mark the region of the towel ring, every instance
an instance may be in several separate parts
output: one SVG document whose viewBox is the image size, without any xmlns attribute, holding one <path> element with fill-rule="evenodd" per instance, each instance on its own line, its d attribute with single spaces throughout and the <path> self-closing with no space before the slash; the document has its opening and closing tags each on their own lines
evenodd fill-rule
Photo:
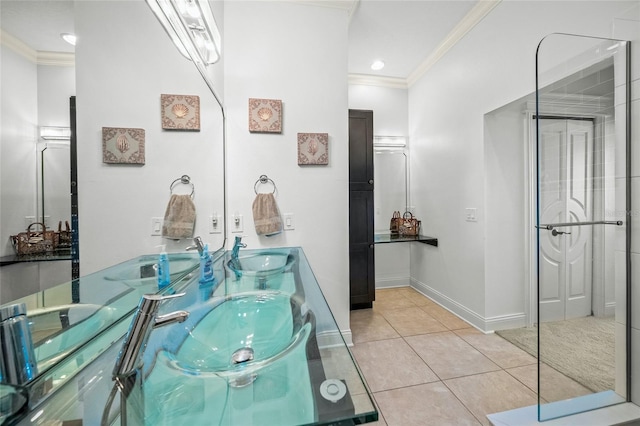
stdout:
<svg viewBox="0 0 640 426">
<path fill-rule="evenodd" d="M 269 178 L 265 175 L 261 175 L 254 185 L 254 191 L 257 195 L 258 193 L 258 185 L 261 184 L 265 184 L 269 183 L 274 186 L 273 187 L 273 193 L 274 195 L 277 190 L 277 188 L 275 182 L 271 179 Z"/>
<path fill-rule="evenodd" d="M 190 195 L 192 198 L 195 190 L 195 186 L 191 181 L 189 176 L 187 175 L 182 175 L 181 177 L 173 181 L 170 186 L 170 193 L 174 193 L 173 192 L 174 187 L 178 184 L 191 185 L 192 190 L 191 191 Z"/>
</svg>

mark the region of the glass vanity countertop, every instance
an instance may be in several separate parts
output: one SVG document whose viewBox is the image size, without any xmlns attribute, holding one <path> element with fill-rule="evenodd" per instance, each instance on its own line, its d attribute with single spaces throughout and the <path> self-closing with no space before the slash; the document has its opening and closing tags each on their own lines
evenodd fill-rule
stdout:
<svg viewBox="0 0 640 426">
<path fill-rule="evenodd" d="M 225 277 L 209 300 L 203 300 L 201 289 L 197 282 L 182 289 L 187 295 L 166 302 L 161 307 L 159 314 L 184 309 L 192 313 L 184 324 L 155 330 L 147 346 L 144 362 L 145 367 L 144 416 L 146 424 L 156 426 L 178 424 L 276 424 L 280 426 L 318 424 L 357 424 L 377 421 L 378 415 L 362 376 L 345 342 L 302 249 L 298 247 L 244 250 L 239 251 L 240 269 L 228 264 L 231 259 L 228 251 L 224 260 Z M 256 358 L 238 365 L 230 361 L 230 353 L 236 355 L 241 346 L 250 347 Z M 282 316 L 286 309 L 289 317 Z"/>
<path fill-rule="evenodd" d="M 29 405 L 33 406 L 53 392 L 67 380 L 102 353 L 126 332 L 129 318 L 138 304 L 142 294 L 158 292 L 153 264 L 157 263 L 157 255 L 144 255 L 91 274 L 8 303 L 2 306 L 25 303 L 37 366 L 36 377 L 24 385 L 29 390 Z M 200 265 L 197 253 L 170 253 L 170 262 L 176 260 L 176 270 L 172 272 L 172 280 L 176 282 L 188 277 Z"/>
</svg>

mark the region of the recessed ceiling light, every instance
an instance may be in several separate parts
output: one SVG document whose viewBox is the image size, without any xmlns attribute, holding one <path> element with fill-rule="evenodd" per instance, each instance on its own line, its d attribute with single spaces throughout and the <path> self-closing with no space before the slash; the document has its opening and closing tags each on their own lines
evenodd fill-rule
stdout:
<svg viewBox="0 0 640 426">
<path fill-rule="evenodd" d="M 372 63 L 371 68 L 373 70 L 381 70 L 383 67 L 384 69 L 385 64 L 384 62 L 380 60 L 377 60 Z"/>
<path fill-rule="evenodd" d="M 74 46 L 76 45 L 76 37 L 74 34 L 66 33 L 61 33 L 60 35 L 63 40 L 70 44 Z"/>
</svg>

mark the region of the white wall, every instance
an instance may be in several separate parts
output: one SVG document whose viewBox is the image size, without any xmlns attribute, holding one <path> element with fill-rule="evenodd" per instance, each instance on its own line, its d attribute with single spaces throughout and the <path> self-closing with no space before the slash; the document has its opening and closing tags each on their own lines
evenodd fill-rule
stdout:
<svg viewBox="0 0 640 426">
<path fill-rule="evenodd" d="M 214 247 L 222 246 L 222 235 L 208 234 L 207 217 L 215 211 L 223 212 L 222 175 L 222 117 L 213 96 L 192 63 L 180 55 L 144 1 L 93 1 L 75 3 L 76 30 L 79 40 L 76 50 L 80 253 L 81 274 L 85 275 L 142 254 L 158 252 L 157 245 L 167 244 L 167 251 L 182 251 L 192 241 L 173 242 L 151 234 L 150 217 L 163 217 L 170 196 L 169 187 L 174 180 L 187 173 L 195 186 L 195 201 L 197 214 L 195 235 L 200 235 Z M 102 163 L 102 127 L 144 128 L 146 132 L 146 165 L 115 165 Z M 165 131 L 161 129 L 160 94 L 198 95 L 200 99 L 201 132 Z M 222 61 L 214 71 L 215 85 L 222 88 Z M 178 187 L 175 191 L 188 192 L 190 187 Z"/>
<path fill-rule="evenodd" d="M 637 2 L 551 2 L 503 1 L 417 82 L 409 90 L 409 124 L 412 154 L 411 172 L 412 196 L 418 212 L 425 212 L 424 233 L 438 238 L 440 247 L 420 246 L 412 251 L 412 283 L 484 331 L 517 324 L 511 320 L 524 317 L 524 275 L 522 265 L 523 232 L 518 222 L 524 215 L 522 197 L 517 188 L 523 172 L 518 165 L 523 155 L 519 148 L 501 149 L 485 146 L 483 124 L 484 114 L 534 91 L 535 53 L 538 42 L 549 33 L 562 32 L 612 37 L 613 19 Z M 478 222 L 466 222 L 464 214 L 467 207 L 478 208 Z"/>
<path fill-rule="evenodd" d="M 408 89 L 373 86 L 354 83 L 349 85 L 349 109 L 373 110 L 374 130 L 374 136 L 408 136 Z M 376 288 L 401 286 L 410 284 L 410 243 L 395 243 L 391 244 L 376 244 L 375 249 L 375 268 Z M 388 232 L 390 216 L 386 210 L 382 213 L 376 208 L 375 223 L 376 232 L 384 230 Z M 376 189 L 380 187 L 382 176 L 379 169 L 375 168 L 375 181 Z M 394 209 L 403 209 L 403 205 L 395 205 Z M 380 206 L 379 200 L 375 200 L 376 207 Z"/>
<path fill-rule="evenodd" d="M 340 9 L 305 5 L 292 2 L 259 2 L 243 1 L 225 3 L 225 101 L 228 113 L 228 210 L 230 214 L 238 213 L 244 216 L 244 242 L 251 248 L 279 246 L 301 246 L 304 250 L 322 290 L 341 330 L 349 330 L 348 210 L 348 114 L 347 91 L 347 11 Z M 281 213 L 294 213 L 295 229 L 269 238 L 256 236 L 252 217 L 252 202 L 255 197 L 254 184 L 263 173 L 277 184 L 277 200 Z M 279 99 L 283 101 L 283 132 L 279 134 L 248 133 L 248 98 Z M 325 166 L 297 166 L 297 132 L 321 132 L 329 134 L 329 164 Z"/>
</svg>

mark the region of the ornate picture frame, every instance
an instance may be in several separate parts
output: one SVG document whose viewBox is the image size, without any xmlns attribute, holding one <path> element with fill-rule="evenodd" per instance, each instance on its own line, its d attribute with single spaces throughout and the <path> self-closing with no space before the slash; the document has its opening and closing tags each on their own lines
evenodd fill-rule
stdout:
<svg viewBox="0 0 640 426">
<path fill-rule="evenodd" d="M 103 162 L 110 164 L 145 164 L 145 130 L 138 128 L 124 128 L 102 127 L 102 134 Z"/>
<path fill-rule="evenodd" d="M 167 130 L 200 131 L 200 101 L 199 96 L 187 95 L 161 94 L 161 115 L 162 129 Z"/>
<path fill-rule="evenodd" d="M 298 145 L 298 165 L 328 165 L 329 156 L 328 139 L 328 133 L 298 133 L 297 137 Z"/>
<path fill-rule="evenodd" d="M 248 104 L 248 120 L 249 132 L 256 133 L 282 133 L 282 107 L 283 105 L 281 100 L 267 99 L 250 98 Z"/>
</svg>

